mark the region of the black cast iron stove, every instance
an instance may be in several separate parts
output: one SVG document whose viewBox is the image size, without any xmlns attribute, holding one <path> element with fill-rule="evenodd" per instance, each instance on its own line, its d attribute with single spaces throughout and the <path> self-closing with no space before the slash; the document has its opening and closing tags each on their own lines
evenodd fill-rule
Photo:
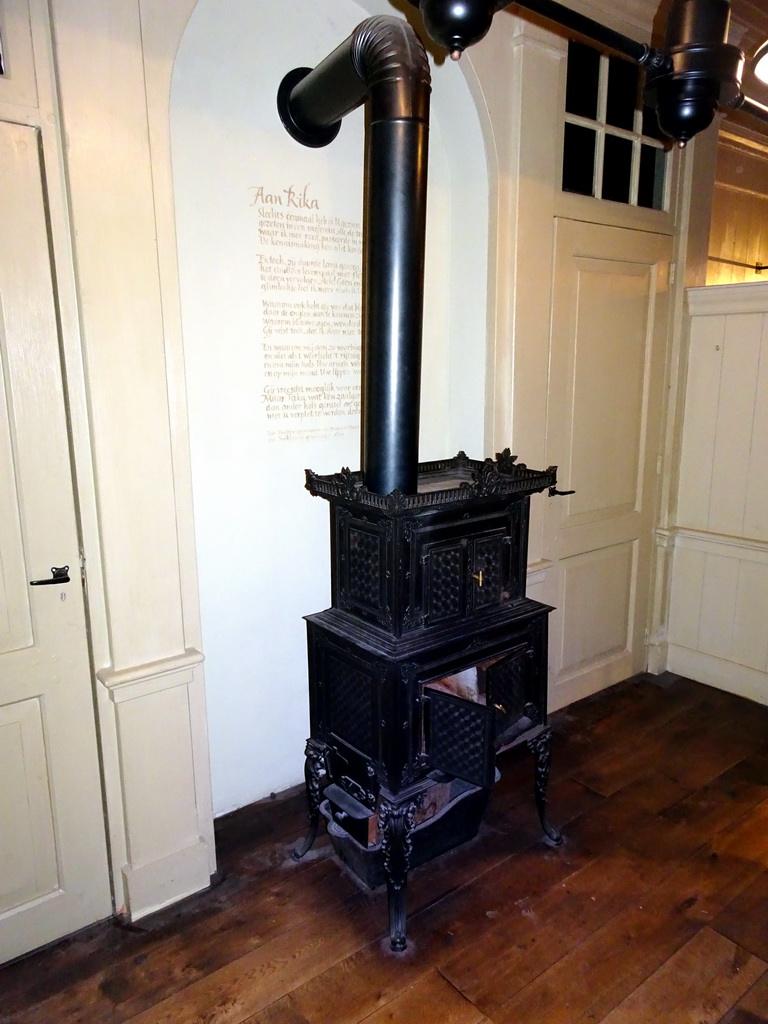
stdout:
<svg viewBox="0 0 768 1024">
<path fill-rule="evenodd" d="M 480 462 L 461 453 L 449 460 L 417 464 L 429 93 L 429 68 L 422 44 L 406 22 L 381 16 L 367 20 L 316 69 L 297 69 L 286 75 L 278 94 L 278 108 L 286 129 L 305 146 L 331 143 L 345 114 L 367 100 L 364 268 L 362 473 L 345 470 L 326 477 L 307 471 L 307 489 L 331 503 L 332 608 L 307 617 L 311 735 L 305 748 L 311 831 L 295 856 L 307 854 L 324 815 L 336 854 L 366 886 L 388 885 L 390 944 L 398 952 L 406 947 L 406 885 L 408 870 L 475 836 L 496 776 L 495 755 L 514 746 L 526 746 L 535 756 L 535 797 L 544 832 L 552 844 L 563 841 L 544 816 L 550 760 L 550 731 L 547 725 L 547 607 L 525 594 L 530 494 L 556 487 L 555 469 L 531 471 L 507 451 Z"/>
<path fill-rule="evenodd" d="M 536 472 L 518 464 L 507 450 L 494 461 L 476 462 L 459 453 L 454 459 L 420 465 L 418 494 L 378 496 L 365 489 L 360 475 L 347 471 L 326 478 L 307 472 L 307 489 L 331 502 L 332 608 L 308 617 L 311 734 L 306 751 L 311 830 L 297 856 L 302 856 L 314 842 L 320 811 L 325 817 L 336 854 L 368 887 L 388 883 L 392 948 L 405 949 L 405 894 L 408 869 L 476 836 L 495 776 L 496 753 L 524 743 L 535 756 L 536 802 L 546 836 L 558 844 L 561 837 L 546 822 L 545 807 L 550 758 L 550 732 L 546 724 L 547 674 L 547 616 L 551 609 L 525 596 L 529 494 L 555 485 L 555 470 Z"/>
</svg>

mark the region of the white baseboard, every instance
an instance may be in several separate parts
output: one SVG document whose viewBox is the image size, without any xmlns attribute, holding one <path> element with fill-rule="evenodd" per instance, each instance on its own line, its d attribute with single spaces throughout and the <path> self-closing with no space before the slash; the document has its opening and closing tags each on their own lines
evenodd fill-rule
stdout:
<svg viewBox="0 0 768 1024">
<path fill-rule="evenodd" d="M 208 887 L 210 883 L 208 844 L 201 840 L 194 844 L 150 863 L 137 866 L 124 866 L 122 873 L 127 901 L 126 909 L 131 920 L 135 921 L 183 898 Z"/>
<path fill-rule="evenodd" d="M 724 660 L 671 643 L 668 646 L 667 667 L 669 671 L 763 704 L 768 705 L 768 674 L 748 667 Z"/>
</svg>

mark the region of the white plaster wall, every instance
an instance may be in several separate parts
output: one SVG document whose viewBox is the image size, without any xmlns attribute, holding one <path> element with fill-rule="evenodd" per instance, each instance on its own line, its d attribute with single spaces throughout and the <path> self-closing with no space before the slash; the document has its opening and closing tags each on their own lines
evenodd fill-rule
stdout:
<svg viewBox="0 0 768 1024">
<path fill-rule="evenodd" d="M 303 490 L 305 466 L 324 473 L 359 464 L 359 421 L 348 414 L 306 424 L 313 428 L 333 427 L 333 435 L 272 439 L 261 399 L 266 381 L 261 353 L 264 324 L 258 280 L 256 217 L 252 201 L 259 184 L 271 192 L 308 183 L 323 213 L 355 221 L 362 218 L 363 111 L 347 116 L 337 141 L 323 150 L 306 149 L 292 140 L 280 125 L 275 108 L 276 85 L 290 68 L 316 65 L 370 13 L 396 13 L 385 0 L 284 1 L 280 6 L 248 0 L 199 0 L 176 57 L 171 98 L 171 131 L 203 640 L 206 671 L 214 809 L 219 814 L 301 781 L 308 720 L 304 615 L 329 606 L 328 504 Z M 475 458 L 483 455 L 487 326 L 488 176 L 484 139 L 465 75 L 472 72 L 468 62 L 460 69 L 449 62 L 433 69 L 421 450 L 423 460 L 448 456 L 463 448 Z"/>
</svg>

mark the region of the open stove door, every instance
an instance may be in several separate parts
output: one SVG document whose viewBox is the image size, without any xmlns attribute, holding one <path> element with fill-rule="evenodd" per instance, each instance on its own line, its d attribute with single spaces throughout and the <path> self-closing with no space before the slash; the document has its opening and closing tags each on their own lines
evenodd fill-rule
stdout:
<svg viewBox="0 0 768 1024">
<path fill-rule="evenodd" d="M 494 716 L 493 709 L 479 703 L 426 686 L 422 700 L 424 717 L 424 751 L 431 767 L 483 788 L 492 786 L 495 772 Z"/>
</svg>

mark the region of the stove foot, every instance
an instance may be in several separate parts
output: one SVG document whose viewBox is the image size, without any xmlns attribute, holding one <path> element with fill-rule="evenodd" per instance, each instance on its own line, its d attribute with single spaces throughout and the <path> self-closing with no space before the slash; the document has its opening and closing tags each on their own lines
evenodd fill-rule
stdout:
<svg viewBox="0 0 768 1024">
<path fill-rule="evenodd" d="M 401 952 L 405 950 L 407 945 L 406 934 L 406 917 L 407 913 L 406 902 L 406 882 L 397 887 L 388 881 L 388 900 L 390 947 L 394 952 Z"/>
<path fill-rule="evenodd" d="M 327 775 L 326 762 L 326 748 L 325 744 L 310 737 L 307 742 L 305 750 L 305 772 L 306 790 L 309 809 L 309 829 L 306 838 L 293 852 L 293 858 L 297 861 L 304 857 L 311 848 L 317 836 L 319 824 L 322 782 Z"/>
<path fill-rule="evenodd" d="M 563 842 L 563 835 L 549 824 L 546 814 L 547 793 L 551 762 L 551 730 L 547 729 L 534 738 L 527 741 L 527 746 L 535 758 L 535 798 L 536 806 L 542 828 L 546 836 L 554 846 L 560 846 Z"/>
</svg>

